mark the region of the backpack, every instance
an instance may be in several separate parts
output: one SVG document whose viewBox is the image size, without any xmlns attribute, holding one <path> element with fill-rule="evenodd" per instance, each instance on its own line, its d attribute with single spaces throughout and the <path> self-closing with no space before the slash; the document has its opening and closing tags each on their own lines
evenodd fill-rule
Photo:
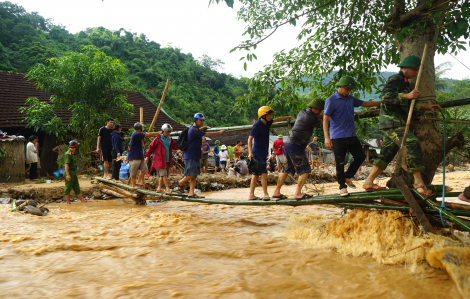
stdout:
<svg viewBox="0 0 470 299">
<path fill-rule="evenodd" d="M 182 151 L 186 151 L 190 144 L 190 142 L 188 142 L 188 136 L 189 128 L 182 131 L 176 142 L 176 146 Z"/>
</svg>

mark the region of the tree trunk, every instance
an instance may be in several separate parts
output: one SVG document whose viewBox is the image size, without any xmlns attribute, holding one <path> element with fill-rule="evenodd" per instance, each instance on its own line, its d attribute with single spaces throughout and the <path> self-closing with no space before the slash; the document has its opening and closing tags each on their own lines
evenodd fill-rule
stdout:
<svg viewBox="0 0 470 299">
<path fill-rule="evenodd" d="M 428 47 L 421 79 L 419 87 L 420 95 L 417 100 L 417 103 L 430 104 L 437 104 L 435 90 L 435 73 L 434 58 L 439 30 L 435 24 L 428 24 L 426 28 L 419 34 L 412 36 L 408 36 L 398 45 L 401 61 L 406 57 L 412 55 L 422 58 L 425 44 L 427 43 Z M 439 132 L 440 122 L 428 120 L 422 122 L 421 117 L 425 114 L 431 117 L 438 117 L 440 112 L 430 111 L 425 112 L 422 110 L 414 113 L 410 126 L 410 132 L 416 135 L 419 140 L 423 154 L 423 159 L 425 168 L 421 173 L 423 179 L 425 184 L 431 183 L 438 167 L 443 160 L 443 137 Z M 463 136 L 460 133 L 452 138 L 448 138 L 446 145 L 446 153 L 456 146 L 463 147 Z M 411 173 L 406 173 L 398 164 L 394 171 L 394 175 L 398 176 L 403 175 L 407 183 L 413 183 L 413 178 Z M 391 187 L 396 187 L 395 183 L 392 178 L 387 184 Z M 416 79 L 410 80 L 411 86 L 413 89 Z"/>
</svg>

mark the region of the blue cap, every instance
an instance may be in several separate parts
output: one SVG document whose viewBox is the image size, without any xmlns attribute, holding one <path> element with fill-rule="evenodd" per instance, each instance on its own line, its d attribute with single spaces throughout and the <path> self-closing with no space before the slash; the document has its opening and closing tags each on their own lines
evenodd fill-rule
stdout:
<svg viewBox="0 0 470 299">
<path fill-rule="evenodd" d="M 194 115 L 194 119 L 198 119 L 203 120 L 205 119 L 204 115 L 201 113 L 197 113 Z"/>
</svg>

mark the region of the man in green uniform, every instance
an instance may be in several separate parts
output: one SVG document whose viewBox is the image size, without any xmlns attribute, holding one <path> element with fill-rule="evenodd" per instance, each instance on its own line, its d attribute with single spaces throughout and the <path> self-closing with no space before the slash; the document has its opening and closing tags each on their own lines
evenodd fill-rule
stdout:
<svg viewBox="0 0 470 299">
<path fill-rule="evenodd" d="M 416 77 L 418 73 L 421 62 L 421 58 L 414 56 L 408 56 L 398 66 L 401 68 L 399 73 L 390 77 L 387 81 L 381 94 L 381 106 L 379 121 L 379 127 L 385 134 L 380 156 L 374 161 L 374 165 L 368 177 L 364 183 L 363 188 L 367 191 L 372 191 L 381 190 L 386 188 L 373 183 L 374 179 L 383 171 L 396 155 L 400 147 L 404 134 L 406 123 L 412 100 L 417 98 L 420 93 L 418 90 L 411 90 L 410 85 L 408 80 Z M 414 177 L 414 188 L 424 196 L 432 196 L 434 193 L 426 188 L 421 176 L 420 171 L 424 169 L 422 151 L 417 137 L 410 130 L 406 138 L 406 146 L 407 154 L 406 158 L 408 171 L 412 173 Z M 423 110 L 429 111 L 434 110 L 441 110 L 440 105 L 428 105 L 415 102 L 414 111 Z"/>
<path fill-rule="evenodd" d="M 65 166 L 65 170 L 66 176 L 64 193 L 67 204 L 70 204 L 70 194 L 71 190 L 74 190 L 75 194 L 80 200 L 83 204 L 89 201 L 85 200 L 81 194 L 78 178 L 76 173 L 77 165 L 78 164 L 75 156 L 75 152 L 79 144 L 76 140 L 69 141 L 69 150 L 65 152 L 64 156 Z"/>
</svg>

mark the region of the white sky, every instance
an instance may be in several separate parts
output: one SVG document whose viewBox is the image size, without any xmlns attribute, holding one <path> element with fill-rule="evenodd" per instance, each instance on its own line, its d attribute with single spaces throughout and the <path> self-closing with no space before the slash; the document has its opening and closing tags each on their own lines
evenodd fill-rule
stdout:
<svg viewBox="0 0 470 299">
<path fill-rule="evenodd" d="M 218 58 L 225 62 L 224 72 L 239 76 L 250 77 L 264 66 L 272 61 L 272 55 L 284 49 L 290 49 L 299 44 L 295 38 L 300 28 L 291 26 L 279 29 L 274 35 L 259 45 L 255 53 L 259 60 L 248 63 L 248 71 L 244 71 L 243 66 L 244 60 L 239 61 L 243 51 L 228 52 L 243 39 L 245 23 L 236 19 L 237 0 L 233 9 L 229 8 L 225 3 L 208 6 L 209 0 L 64 0 L 22 0 L 18 1 L 10 0 L 22 6 L 29 12 L 36 11 L 43 17 L 53 19 L 55 24 L 62 23 L 70 33 L 76 33 L 87 28 L 102 26 L 109 29 L 116 30 L 122 28 L 138 34 L 144 33 L 148 38 L 160 44 L 164 47 L 171 42 L 173 46 L 181 48 L 184 53 L 192 53 L 193 57 L 198 58 L 206 51 L 211 58 Z M 448 54 L 444 56 L 436 54 L 435 65 L 448 61 L 453 62 L 453 70 L 447 73 L 445 77 L 459 79 L 470 77 L 470 71 Z M 470 51 L 463 51 L 456 57 L 470 68 Z M 395 66 L 387 67 L 387 71 L 397 71 Z"/>
</svg>

